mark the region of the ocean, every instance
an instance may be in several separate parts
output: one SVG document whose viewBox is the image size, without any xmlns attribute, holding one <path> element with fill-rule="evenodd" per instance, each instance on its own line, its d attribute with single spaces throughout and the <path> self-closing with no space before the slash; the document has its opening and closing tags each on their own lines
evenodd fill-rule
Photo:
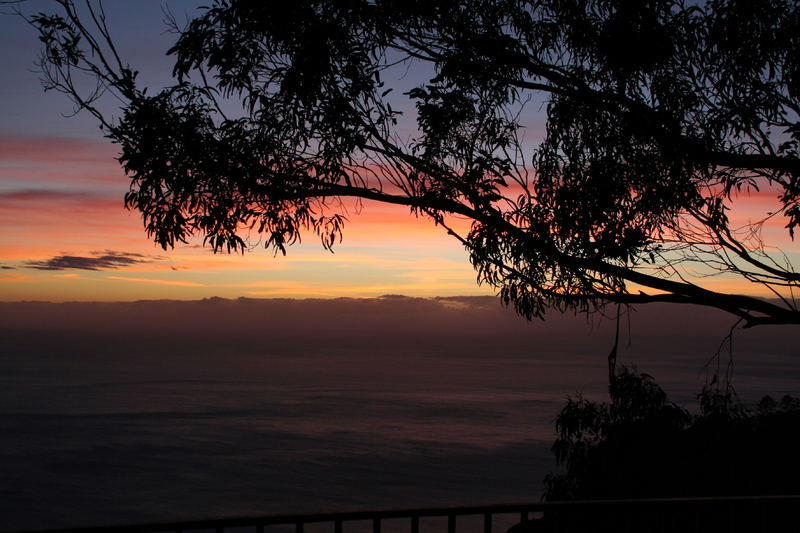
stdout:
<svg viewBox="0 0 800 533">
<path fill-rule="evenodd" d="M 207 300 L 199 302 L 71 303 L 0 303 L 0 526 L 1 530 L 145 522 L 257 514 L 538 501 L 544 475 L 556 468 L 550 449 L 554 438 L 553 421 L 569 394 L 604 399 L 608 356 L 614 337 L 614 322 L 593 317 L 552 314 L 545 323 L 528 323 L 490 298 L 423 299 L 387 297 L 368 300 Z M 744 402 L 754 403 L 762 395 L 800 394 L 799 328 L 769 327 L 735 333 L 732 353 L 724 346 L 719 359 L 714 357 L 734 320 L 723 314 L 695 308 L 643 309 L 625 318 L 619 359 L 653 375 L 674 401 L 693 409 L 697 393 L 718 366 L 724 372 L 733 353 L 733 383 Z"/>
</svg>

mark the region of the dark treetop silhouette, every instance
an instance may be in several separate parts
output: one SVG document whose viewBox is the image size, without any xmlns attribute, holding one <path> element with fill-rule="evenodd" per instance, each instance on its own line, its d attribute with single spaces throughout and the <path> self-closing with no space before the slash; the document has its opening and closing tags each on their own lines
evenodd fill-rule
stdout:
<svg viewBox="0 0 800 533">
<path fill-rule="evenodd" d="M 218 0 L 183 27 L 176 25 L 174 84 L 152 95 L 137 85 L 137 72 L 121 59 L 106 26 L 101 4 L 82 7 L 60 0 L 61 14 L 29 16 L 44 44 L 42 63 L 46 87 L 62 91 L 98 118 L 107 137 L 121 147 L 120 161 L 132 181 L 125 205 L 141 212 L 148 235 L 165 248 L 200 233 L 215 250 L 243 251 L 247 245 L 242 236 L 259 232 L 267 246 L 284 253 L 305 228 L 317 233 L 327 249 L 341 239 L 347 197 L 400 204 L 448 229 L 467 248 L 480 280 L 498 289 L 502 299 L 527 317 L 541 316 L 547 306 L 591 310 L 605 302 L 684 302 L 716 307 L 738 315 L 746 326 L 768 323 L 800 323 L 800 313 L 790 294 L 800 280 L 789 258 L 761 240 L 762 223 L 773 216 L 783 220 L 790 235 L 800 222 L 800 121 L 800 9 L 796 1 L 605 1 L 601 0 L 317 1 L 274 2 Z M 774 302 L 704 289 L 697 280 L 709 274 L 730 275 L 764 286 L 780 298 Z M 739 200 L 759 188 L 775 198 L 774 209 L 742 228 L 728 217 Z M 546 100 L 547 132 L 539 144 L 525 146 L 523 120 L 528 108 Z M 429 73 L 428 80 L 399 97 L 381 78 L 398 77 L 398 69 Z M 107 90 L 123 100 L 123 115 L 116 121 L 96 106 L 96 99 Z M 416 130 L 404 138 L 406 119 L 390 104 L 403 97 L 416 108 Z M 458 233 L 451 225 L 454 216 L 470 220 L 469 231 Z M 83 72 L 97 80 L 90 91 L 76 76 Z"/>
</svg>

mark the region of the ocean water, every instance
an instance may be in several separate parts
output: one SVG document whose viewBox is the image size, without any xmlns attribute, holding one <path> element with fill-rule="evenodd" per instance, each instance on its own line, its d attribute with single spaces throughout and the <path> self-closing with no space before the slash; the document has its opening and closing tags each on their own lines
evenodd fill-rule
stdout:
<svg viewBox="0 0 800 533">
<path fill-rule="evenodd" d="M 489 299 L 441 300 L 388 299 L 367 301 L 273 301 L 141 302 L 137 304 L 0 304 L 0 530 L 190 519 L 221 516 L 421 506 L 484 504 L 539 499 L 544 475 L 556 467 L 549 449 L 553 439 L 553 421 L 568 395 L 579 391 L 602 400 L 605 388 L 606 357 L 613 341 L 613 324 L 588 322 L 583 317 L 554 317 L 543 325 L 529 325 Z M 729 318 L 702 313 L 689 321 L 684 313 L 638 317 L 620 356 L 655 376 L 675 401 L 691 406 L 714 357 Z M 749 402 L 763 394 L 798 394 L 797 331 L 771 330 L 735 337 L 735 385 Z"/>
</svg>

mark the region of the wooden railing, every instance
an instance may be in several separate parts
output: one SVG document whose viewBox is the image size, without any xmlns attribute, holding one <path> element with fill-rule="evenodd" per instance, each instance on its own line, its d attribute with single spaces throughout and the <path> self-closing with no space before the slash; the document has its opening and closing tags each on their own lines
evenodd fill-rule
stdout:
<svg viewBox="0 0 800 533">
<path fill-rule="evenodd" d="M 248 528 L 258 533 L 264 533 L 266 528 L 278 526 L 285 532 L 287 525 L 297 533 L 306 533 L 306 524 L 330 523 L 330 533 L 346 533 L 345 523 L 357 521 L 371 523 L 371 533 L 381 533 L 383 523 L 388 520 L 407 519 L 407 533 L 420 533 L 420 521 L 429 518 L 447 518 L 446 533 L 455 533 L 459 531 L 457 518 L 465 516 L 482 517 L 482 533 L 504 533 L 508 526 L 501 531 L 493 531 L 494 518 L 499 515 L 512 515 L 512 522 L 525 523 L 527 532 L 611 531 L 636 533 L 647 532 L 740 532 L 800 531 L 800 495 L 784 496 L 673 498 L 616 500 L 595 500 L 560 502 L 540 502 L 471 506 L 419 508 L 301 514 L 279 514 L 123 525 L 35 530 L 39 533 L 139 533 L 205 531 L 223 532 L 227 530 Z M 541 514 L 541 518 L 529 522 L 533 513 Z"/>
</svg>

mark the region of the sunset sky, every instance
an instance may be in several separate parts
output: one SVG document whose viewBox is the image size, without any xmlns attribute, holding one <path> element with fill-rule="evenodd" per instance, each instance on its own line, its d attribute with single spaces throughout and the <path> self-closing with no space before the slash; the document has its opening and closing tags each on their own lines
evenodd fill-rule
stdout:
<svg viewBox="0 0 800 533">
<path fill-rule="evenodd" d="M 126 300 L 157 298 L 191 299 L 214 296 L 287 297 L 375 296 L 390 293 L 425 296 L 491 294 L 489 287 L 479 287 L 463 247 L 427 221 L 414 219 L 406 209 L 377 204 L 365 204 L 360 214 L 351 212 L 343 243 L 332 254 L 322 249 L 316 236 L 309 234 L 302 244 L 291 248 L 286 257 L 275 257 L 254 239 L 252 251 L 244 255 L 214 254 L 198 242 L 164 251 L 147 239 L 139 216 L 122 208 L 128 181 L 115 159 L 116 147 L 106 142 L 90 115 L 63 117 L 73 109 L 61 93 L 43 93 L 35 67 L 40 47 L 34 31 L 14 16 L 0 17 L 3 82 L 0 86 L 0 240 L 0 300 Z M 163 56 L 172 36 L 164 34 L 160 0 L 148 0 L 140 3 L 106 2 L 110 25 L 127 59 L 155 86 L 168 82 L 171 61 Z M 178 18 L 198 2 L 168 2 L 170 8 Z M 47 8 L 46 2 L 32 2 L 28 10 Z"/>
<path fill-rule="evenodd" d="M 428 221 L 414 219 L 405 208 L 367 203 L 360 213 L 351 212 L 343 241 L 332 254 L 322 249 L 316 237 L 309 234 L 302 245 L 290 248 L 287 257 L 275 257 L 253 238 L 253 250 L 244 255 L 213 254 L 198 241 L 165 252 L 147 239 L 138 214 L 127 212 L 121 204 L 129 182 L 115 160 L 116 147 L 106 142 L 91 116 L 84 113 L 70 118 L 71 104 L 61 93 L 43 93 L 35 66 L 40 48 L 35 32 L 14 15 L 0 16 L 3 82 L 0 89 L 0 300 L 127 300 L 161 298 L 190 299 L 209 297 L 303 297 L 376 296 L 393 292 L 415 296 L 492 294 L 492 288 L 479 285 L 462 246 Z M 106 2 L 111 31 L 118 41 L 123 58 L 142 71 L 143 82 L 155 89 L 168 82 L 172 61 L 163 54 L 174 37 L 164 31 L 160 0 L 134 2 Z M 197 2 L 172 0 L 166 5 L 180 19 L 192 11 Z M 50 3 L 35 1 L 23 5 L 28 12 L 49 8 Z M 541 124 L 531 124 L 527 139 L 532 141 L 541 130 Z M 730 280 L 709 282 L 712 288 L 731 289 Z M 797 248 L 781 233 L 780 239 L 793 255 Z M 743 285 L 736 290 L 752 292 L 753 288 Z M 413 72 L 402 83 L 414 83 Z M 113 109 L 113 98 L 103 104 Z"/>
</svg>

